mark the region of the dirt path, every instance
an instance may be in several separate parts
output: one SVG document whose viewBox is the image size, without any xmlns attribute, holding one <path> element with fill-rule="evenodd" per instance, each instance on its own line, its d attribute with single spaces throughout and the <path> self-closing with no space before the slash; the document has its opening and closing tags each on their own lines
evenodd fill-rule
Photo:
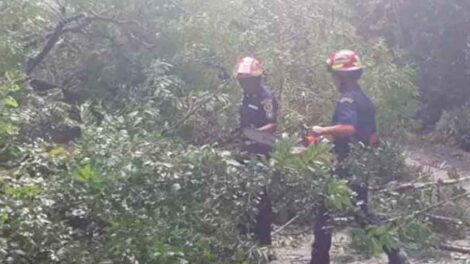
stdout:
<svg viewBox="0 0 470 264">
<path fill-rule="evenodd" d="M 422 145 L 420 146 L 410 146 L 407 151 L 408 160 L 407 161 L 410 165 L 423 166 L 431 171 L 435 180 L 448 178 L 448 170 L 455 170 L 463 177 L 470 177 L 470 153 L 460 150 L 440 145 Z M 470 181 L 463 183 L 466 189 L 470 191 Z"/>
<path fill-rule="evenodd" d="M 407 162 L 411 165 L 424 167 L 432 173 L 435 180 L 448 178 L 448 171 L 452 169 L 458 172 L 461 176 L 465 177 L 470 176 L 470 154 L 460 150 L 444 146 L 427 144 L 423 145 L 408 146 L 406 153 L 408 157 Z M 277 260 L 270 262 L 274 264 L 308 264 L 310 260 L 311 238 L 310 234 L 300 238 L 295 241 L 288 241 L 288 245 L 281 239 L 277 239 L 275 243 L 275 249 Z M 331 251 L 332 263 L 365 264 L 387 264 L 387 257 L 384 255 L 371 259 L 362 259 L 358 256 L 346 251 L 346 246 L 349 238 L 346 232 L 341 231 L 334 234 L 333 245 Z M 446 259 L 438 260 L 411 260 L 413 264 L 446 264 L 450 263 L 461 264 L 470 264 L 470 255 L 465 255 L 452 253 Z M 455 242 L 463 246 L 470 246 L 470 238 L 465 240 Z M 466 189 L 470 191 L 470 181 L 463 184 Z"/>
</svg>

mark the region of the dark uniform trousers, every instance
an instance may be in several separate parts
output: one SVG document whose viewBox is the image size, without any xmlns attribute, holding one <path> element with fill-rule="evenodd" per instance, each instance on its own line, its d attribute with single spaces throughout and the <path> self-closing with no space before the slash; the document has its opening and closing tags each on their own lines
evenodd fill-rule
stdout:
<svg viewBox="0 0 470 264">
<path fill-rule="evenodd" d="M 269 245 L 272 243 L 271 234 L 271 228 L 273 220 L 272 204 L 270 196 L 267 191 L 265 186 L 259 196 L 258 213 L 255 220 L 254 232 L 256 240 L 262 245 Z"/>
<path fill-rule="evenodd" d="M 314 240 L 312 248 L 311 264 L 330 264 L 330 258 L 329 251 L 331 247 L 333 226 L 333 218 L 329 213 L 327 208 L 324 202 L 321 200 L 316 209 L 316 217 L 313 229 L 314 229 Z M 368 185 L 364 183 L 362 184 L 351 184 L 351 189 L 356 193 L 356 197 L 353 202 L 359 210 L 354 213 L 354 218 L 361 228 L 364 228 L 370 225 L 380 225 L 381 221 L 378 216 L 368 210 Z M 390 263 L 400 263 L 400 261 L 398 253 L 399 251 L 395 249 L 384 248 L 385 253 L 388 255 Z"/>
<path fill-rule="evenodd" d="M 254 219 L 249 219 L 249 224 L 244 223 L 240 223 L 238 226 L 241 234 L 245 236 L 248 232 L 253 233 L 256 240 L 260 246 L 271 245 L 272 241 L 271 235 L 273 218 L 272 205 L 272 201 L 266 187 L 264 186 L 257 196 L 257 213 Z"/>
</svg>

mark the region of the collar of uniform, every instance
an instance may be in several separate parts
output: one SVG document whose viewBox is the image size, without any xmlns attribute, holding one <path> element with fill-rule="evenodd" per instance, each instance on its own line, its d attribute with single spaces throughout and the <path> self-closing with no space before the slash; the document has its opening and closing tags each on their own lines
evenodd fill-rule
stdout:
<svg viewBox="0 0 470 264">
<path fill-rule="evenodd" d="M 341 92 L 341 96 L 343 96 L 357 91 L 361 91 L 361 89 L 359 85 L 358 84 L 354 84 L 349 87 L 351 88 L 345 91 Z"/>
<path fill-rule="evenodd" d="M 360 84 L 354 83 L 356 84 L 352 84 L 351 87 L 350 91 L 356 91 L 361 89 L 359 85 Z"/>
<path fill-rule="evenodd" d="M 255 98 L 262 97 L 262 96 L 265 91 L 265 89 L 263 88 L 258 89 L 255 93 L 248 94 L 247 92 L 244 96 L 247 98 Z"/>
</svg>

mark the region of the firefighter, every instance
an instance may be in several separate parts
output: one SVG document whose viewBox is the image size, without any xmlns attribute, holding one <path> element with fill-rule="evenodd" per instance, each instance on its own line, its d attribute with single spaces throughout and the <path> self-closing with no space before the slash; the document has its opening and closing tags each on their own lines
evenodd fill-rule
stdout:
<svg viewBox="0 0 470 264">
<path fill-rule="evenodd" d="M 240 130 L 251 128 L 265 133 L 274 134 L 276 130 L 277 114 L 278 108 L 277 101 L 269 90 L 263 85 L 262 78 L 263 72 L 260 62 L 256 59 L 252 57 L 246 57 L 239 60 L 235 68 L 236 77 L 243 92 L 243 97 L 240 109 Z M 254 232 L 256 240 L 262 245 L 271 245 L 272 210 L 271 200 L 265 187 L 263 191 L 260 195 L 259 200 L 258 213 L 254 227 Z M 254 155 L 268 156 L 272 149 L 272 147 L 249 140 L 245 140 L 241 148 L 243 152 Z"/>
<path fill-rule="evenodd" d="M 367 146 L 373 146 L 378 144 L 375 107 L 371 100 L 361 89 L 358 82 L 362 75 L 363 71 L 361 62 L 356 53 L 350 50 L 341 50 L 330 55 L 327 61 L 328 70 L 331 74 L 333 79 L 334 85 L 340 94 L 333 116 L 331 125 L 324 127 L 315 125 L 312 129 L 315 134 L 326 136 L 333 138 L 334 150 L 339 164 L 348 156 L 350 143 L 359 142 Z M 325 204 L 322 201 L 317 208 L 316 214 L 317 218 L 314 225 L 314 242 L 312 246 L 311 264 L 329 264 L 330 260 L 329 251 L 331 246 L 332 234 L 332 219 Z M 355 204 L 360 207 L 362 217 L 356 217 L 356 219 L 363 228 L 369 225 L 380 225 L 380 219 L 368 211 L 368 187 L 366 183 L 351 184 L 351 189 L 356 193 Z M 405 256 L 397 249 L 392 249 L 384 248 L 385 252 L 388 256 L 390 264 L 401 264 L 408 263 Z M 349 178 L 349 171 L 339 165 L 336 169 L 335 174 L 339 177 L 345 179 Z"/>
</svg>

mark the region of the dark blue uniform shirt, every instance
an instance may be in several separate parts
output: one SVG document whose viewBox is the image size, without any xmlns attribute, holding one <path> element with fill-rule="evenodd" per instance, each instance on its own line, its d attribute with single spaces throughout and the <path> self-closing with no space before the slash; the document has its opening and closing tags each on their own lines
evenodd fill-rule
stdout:
<svg viewBox="0 0 470 264">
<path fill-rule="evenodd" d="M 244 94 L 240 111 L 240 125 L 241 129 L 248 128 L 259 128 L 268 124 L 277 122 L 277 118 L 278 104 L 272 93 L 263 88 L 253 94 Z M 260 154 L 267 155 L 273 148 L 264 145 L 253 142 L 246 141 L 242 149 L 253 154 Z"/>
<path fill-rule="evenodd" d="M 350 125 L 354 126 L 356 131 L 354 136 L 351 138 L 336 138 L 334 141 L 334 149 L 340 160 L 343 158 L 349 153 L 349 143 L 354 140 L 368 145 L 372 137 L 374 137 L 377 132 L 375 116 L 375 106 L 363 91 L 362 91 L 359 86 L 347 92 L 344 92 L 336 105 L 336 108 L 332 120 L 332 125 Z"/>
</svg>

